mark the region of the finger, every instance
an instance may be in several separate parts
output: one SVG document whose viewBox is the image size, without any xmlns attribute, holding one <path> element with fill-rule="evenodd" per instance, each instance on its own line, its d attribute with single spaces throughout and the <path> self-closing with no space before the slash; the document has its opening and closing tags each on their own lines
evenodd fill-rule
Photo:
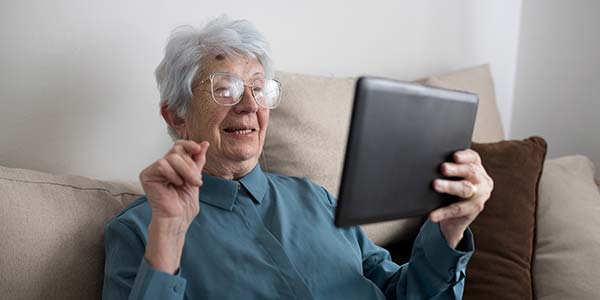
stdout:
<svg viewBox="0 0 600 300">
<path fill-rule="evenodd" d="M 477 192 L 477 188 L 474 184 L 467 180 L 455 181 L 440 179 L 435 179 L 433 183 L 433 188 L 438 192 L 457 196 L 461 198 L 471 198 L 475 196 Z"/>
<path fill-rule="evenodd" d="M 168 155 L 164 158 L 168 161 L 171 166 L 177 173 L 177 174 L 187 182 L 198 187 L 201 183 L 201 174 L 197 170 L 195 164 L 187 164 L 183 158 L 180 154 L 173 153 Z"/>
<path fill-rule="evenodd" d="M 193 166 L 195 168 L 194 173 L 201 173 L 201 168 L 198 168 L 195 161 L 193 159 L 193 155 L 197 152 L 202 152 L 202 147 L 201 145 L 189 140 L 178 140 L 171 149 L 168 154 L 176 153 L 180 155 L 189 166 Z"/>
<path fill-rule="evenodd" d="M 433 211 L 429 215 L 430 219 L 434 222 L 438 222 L 449 219 L 466 217 L 473 218 L 482 210 L 482 206 L 478 201 L 470 200 L 465 201 L 457 202 L 447 206 L 439 208 Z"/>
<path fill-rule="evenodd" d="M 196 154 L 193 155 L 192 158 L 196 164 L 197 168 L 200 170 L 202 170 L 205 164 L 206 160 L 206 154 L 208 149 L 210 145 L 207 141 L 203 141 L 205 142 L 200 143 L 201 149 L 201 151 Z"/>
<path fill-rule="evenodd" d="M 199 153 L 201 150 L 201 145 L 191 140 L 177 140 L 171 150 L 171 152 L 173 152 L 183 154 L 187 154 L 191 155 Z"/>
<path fill-rule="evenodd" d="M 166 181 L 174 185 L 178 186 L 183 185 L 184 181 L 177 173 L 169 163 L 166 159 L 163 158 L 156 162 L 157 166 L 156 170 L 162 178 L 166 179 Z"/>
<path fill-rule="evenodd" d="M 463 150 L 457 151 L 453 154 L 455 162 L 460 163 L 470 163 L 481 164 L 481 159 L 478 153 L 475 151 L 471 149 L 467 149 Z"/>
<path fill-rule="evenodd" d="M 481 169 L 478 164 L 473 163 L 463 164 L 451 163 L 447 162 L 442 164 L 441 169 L 442 175 L 449 177 L 461 177 L 467 179 L 471 181 L 479 182 L 480 173 Z"/>
</svg>

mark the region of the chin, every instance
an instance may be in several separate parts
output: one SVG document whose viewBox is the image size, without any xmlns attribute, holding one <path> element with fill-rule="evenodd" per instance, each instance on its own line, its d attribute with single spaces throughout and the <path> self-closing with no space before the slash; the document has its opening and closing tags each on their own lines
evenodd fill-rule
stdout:
<svg viewBox="0 0 600 300">
<path fill-rule="evenodd" d="M 236 161 L 243 162 L 241 161 L 246 161 L 254 159 L 258 160 L 258 157 L 260 153 L 257 149 L 253 148 L 252 149 L 248 148 L 242 148 L 240 149 L 231 149 L 229 157 Z"/>
</svg>

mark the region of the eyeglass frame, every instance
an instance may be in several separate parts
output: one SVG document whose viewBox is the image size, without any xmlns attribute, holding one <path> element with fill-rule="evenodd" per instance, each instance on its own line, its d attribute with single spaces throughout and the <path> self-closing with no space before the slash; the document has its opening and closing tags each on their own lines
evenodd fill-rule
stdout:
<svg viewBox="0 0 600 300">
<path fill-rule="evenodd" d="M 253 85 L 257 81 L 262 79 L 257 79 L 253 80 L 251 85 L 247 85 L 242 78 L 234 74 L 226 72 L 216 72 L 209 74 L 209 77 L 196 84 L 199 86 L 209 81 L 211 82 L 210 91 L 212 100 L 216 103 L 223 106 L 234 106 L 240 103 L 243 97 L 244 92 L 238 97 L 237 101 L 231 104 L 223 104 L 219 102 L 215 99 L 213 84 L 213 80 L 216 75 L 227 75 L 239 79 L 242 83 L 244 88 L 248 86 L 251 90 L 251 93 L 254 100 L 260 107 L 268 109 L 273 109 L 279 106 L 281 99 L 277 105 L 271 108 L 263 105 L 258 101 L 254 93 Z M 280 81 L 274 78 L 272 79 L 265 79 L 268 80 L 272 80 L 276 82 L 278 87 L 279 97 L 281 97 L 282 85 Z M 262 80 L 265 80 L 264 77 Z"/>
</svg>

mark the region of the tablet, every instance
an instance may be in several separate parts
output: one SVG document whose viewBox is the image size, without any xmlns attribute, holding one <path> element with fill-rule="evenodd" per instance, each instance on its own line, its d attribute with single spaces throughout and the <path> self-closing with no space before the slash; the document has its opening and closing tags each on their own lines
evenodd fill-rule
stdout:
<svg viewBox="0 0 600 300">
<path fill-rule="evenodd" d="M 452 155 L 455 151 L 470 148 L 478 102 L 477 94 L 428 87 L 416 84 L 372 77 L 360 77 L 356 84 L 350 127 L 341 182 L 335 216 L 335 225 L 340 226 L 348 226 L 425 215 L 435 209 L 458 200 L 458 197 L 437 193 L 432 186 L 433 179 L 442 178 L 440 167 L 443 161 L 452 161 Z"/>
</svg>

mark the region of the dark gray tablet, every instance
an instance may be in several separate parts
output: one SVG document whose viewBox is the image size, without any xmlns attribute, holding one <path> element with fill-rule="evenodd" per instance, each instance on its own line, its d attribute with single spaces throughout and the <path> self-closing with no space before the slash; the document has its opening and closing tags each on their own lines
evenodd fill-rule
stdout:
<svg viewBox="0 0 600 300">
<path fill-rule="evenodd" d="M 424 215 L 437 208 L 456 201 L 457 197 L 439 194 L 433 190 L 432 183 L 435 178 L 441 178 L 440 166 L 443 161 L 452 161 L 452 155 L 455 151 L 470 148 L 478 101 L 477 95 L 469 93 L 435 88 L 380 78 L 362 77 L 357 80 L 344 165 L 335 218 L 335 225 L 346 226 Z"/>
</svg>

